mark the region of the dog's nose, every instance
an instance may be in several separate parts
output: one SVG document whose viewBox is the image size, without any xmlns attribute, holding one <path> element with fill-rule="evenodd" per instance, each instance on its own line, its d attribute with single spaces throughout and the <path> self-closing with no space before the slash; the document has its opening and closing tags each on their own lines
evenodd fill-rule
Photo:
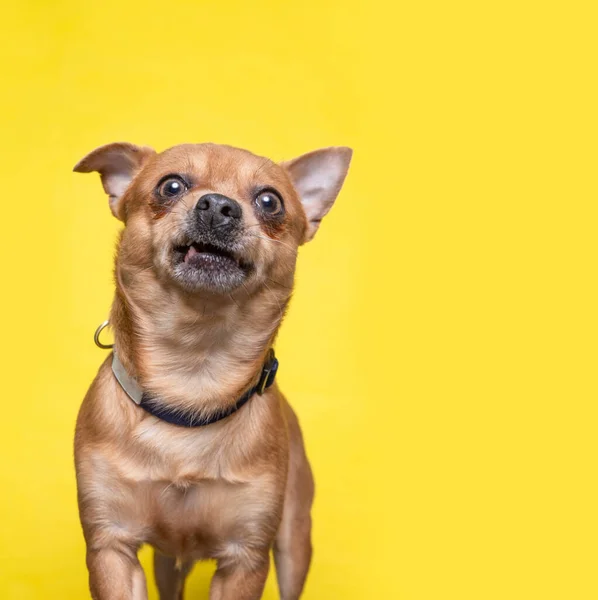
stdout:
<svg viewBox="0 0 598 600">
<path fill-rule="evenodd" d="M 202 196 L 198 201 L 196 206 L 196 210 L 200 219 L 207 225 L 214 228 L 237 224 L 242 215 L 242 210 L 240 204 L 234 200 L 218 193 L 210 193 Z"/>
</svg>

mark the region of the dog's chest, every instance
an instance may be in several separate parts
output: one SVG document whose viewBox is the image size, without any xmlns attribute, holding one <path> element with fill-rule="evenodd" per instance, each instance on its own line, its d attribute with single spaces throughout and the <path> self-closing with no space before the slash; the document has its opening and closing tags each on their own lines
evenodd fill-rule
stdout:
<svg viewBox="0 0 598 600">
<path fill-rule="evenodd" d="M 246 547 L 255 547 L 267 542 L 277 528 L 284 489 L 284 480 L 271 461 L 240 461 L 238 456 L 248 449 L 207 436 L 194 439 L 185 437 L 162 439 L 142 431 L 136 440 L 145 450 L 139 453 L 139 448 L 128 448 L 123 455 L 97 457 L 96 472 L 102 480 L 102 487 L 114 491 L 99 516 L 103 522 L 111 522 L 128 534 L 135 542 L 148 542 L 168 555 L 197 558 L 226 558 Z"/>
<path fill-rule="evenodd" d="M 155 509 L 148 524 L 147 541 L 167 554 L 185 557 L 202 558 L 223 558 L 240 547 L 255 547 L 266 541 L 277 527 L 278 503 L 276 488 L 267 476 L 244 483 L 234 483 L 224 480 L 205 480 L 197 482 L 174 482 L 170 484 L 153 484 L 151 493 L 154 497 Z"/>
</svg>

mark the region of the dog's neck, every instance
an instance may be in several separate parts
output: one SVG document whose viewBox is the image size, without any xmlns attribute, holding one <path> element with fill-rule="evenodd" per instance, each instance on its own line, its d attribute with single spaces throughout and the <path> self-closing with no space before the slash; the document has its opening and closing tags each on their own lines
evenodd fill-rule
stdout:
<svg viewBox="0 0 598 600">
<path fill-rule="evenodd" d="M 117 287 L 111 315 L 115 338 L 115 350 L 128 373 L 137 378 L 141 388 L 158 396 L 172 407 L 201 413 L 215 411 L 232 405 L 249 386 L 254 384 L 268 350 L 273 342 L 290 296 L 290 286 L 269 285 L 252 293 L 245 290 L 226 296 L 217 297 L 206 295 L 186 296 L 177 289 L 160 283 L 151 269 L 127 273 L 119 272 L 117 267 Z M 126 284 L 134 278 L 134 285 Z"/>
</svg>

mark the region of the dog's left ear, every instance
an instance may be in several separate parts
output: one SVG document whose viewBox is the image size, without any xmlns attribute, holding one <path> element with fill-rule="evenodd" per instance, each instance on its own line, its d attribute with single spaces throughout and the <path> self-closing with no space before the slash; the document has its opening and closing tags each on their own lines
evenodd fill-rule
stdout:
<svg viewBox="0 0 598 600">
<path fill-rule="evenodd" d="M 98 148 L 87 155 L 75 165 L 73 171 L 86 173 L 96 171 L 100 173 L 102 184 L 109 197 L 109 205 L 114 216 L 123 221 L 125 220 L 125 213 L 122 201 L 122 197 L 133 178 L 148 158 L 154 155 L 155 151 L 151 148 L 138 146 L 128 143 L 112 143 Z"/>
<path fill-rule="evenodd" d="M 282 164 L 289 174 L 301 200 L 307 219 L 308 225 L 303 243 L 311 240 L 315 234 L 323 217 L 329 212 L 342 186 L 347 174 L 353 151 L 347 147 L 331 147 L 314 151 Z"/>
</svg>

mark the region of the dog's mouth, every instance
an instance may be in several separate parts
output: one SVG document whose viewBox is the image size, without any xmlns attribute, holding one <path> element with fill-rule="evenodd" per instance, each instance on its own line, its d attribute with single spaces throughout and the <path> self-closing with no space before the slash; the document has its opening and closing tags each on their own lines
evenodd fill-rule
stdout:
<svg viewBox="0 0 598 600">
<path fill-rule="evenodd" d="M 177 246 L 174 248 L 175 262 L 186 264 L 190 266 L 205 266 L 212 265 L 245 267 L 248 266 L 231 251 L 225 248 L 208 243 L 198 242 L 194 242 L 188 245 Z"/>
<path fill-rule="evenodd" d="M 204 262 L 232 262 L 239 265 L 240 261 L 229 251 L 211 244 L 198 242 L 195 242 L 187 246 L 179 246 L 175 248 L 175 252 L 179 257 L 180 262 L 192 265 Z"/>
<path fill-rule="evenodd" d="M 223 289 L 239 285 L 251 271 L 251 265 L 240 258 L 238 254 L 225 247 L 205 242 L 192 242 L 188 244 L 174 246 L 173 253 L 174 273 L 181 282 L 190 287 L 219 288 Z"/>
</svg>

